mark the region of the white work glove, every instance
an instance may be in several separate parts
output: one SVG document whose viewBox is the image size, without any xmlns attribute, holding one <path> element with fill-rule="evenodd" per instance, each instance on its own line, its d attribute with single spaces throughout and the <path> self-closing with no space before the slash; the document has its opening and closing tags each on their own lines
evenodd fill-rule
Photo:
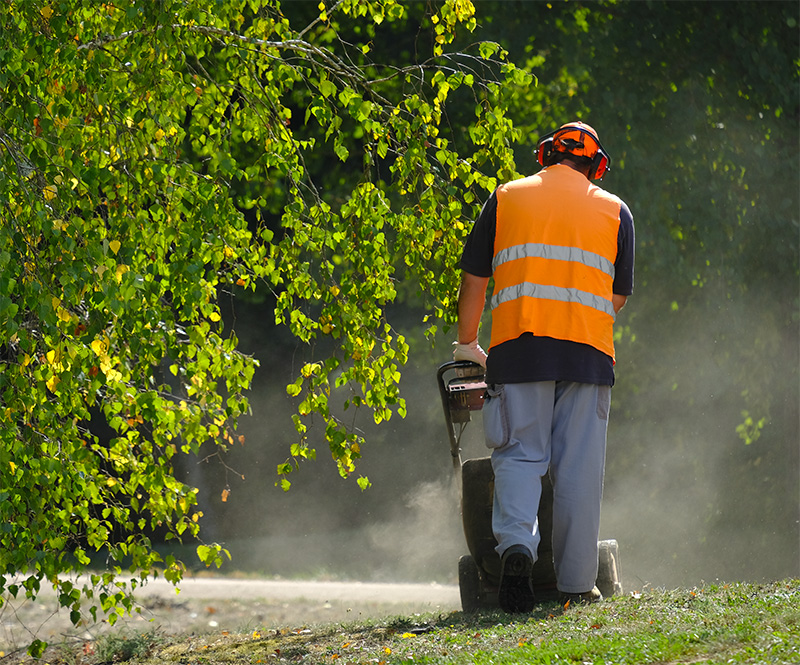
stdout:
<svg viewBox="0 0 800 665">
<path fill-rule="evenodd" d="M 463 344 L 456 342 L 453 343 L 454 347 L 453 357 L 455 361 L 468 361 L 476 363 L 486 368 L 487 353 L 479 346 L 477 338 L 468 344 Z"/>
</svg>

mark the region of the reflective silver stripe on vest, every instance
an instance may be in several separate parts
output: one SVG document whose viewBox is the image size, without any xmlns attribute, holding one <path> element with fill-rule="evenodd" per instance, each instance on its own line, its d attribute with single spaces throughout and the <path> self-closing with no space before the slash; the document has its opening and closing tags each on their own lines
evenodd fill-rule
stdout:
<svg viewBox="0 0 800 665">
<path fill-rule="evenodd" d="M 504 303 L 524 297 L 531 297 L 580 304 L 597 310 L 610 316 L 615 320 L 615 314 L 612 302 L 599 296 L 578 289 L 536 284 L 528 282 L 524 282 L 503 289 L 492 296 L 490 303 L 492 310 Z"/>
<path fill-rule="evenodd" d="M 493 258 L 493 270 L 503 263 L 524 258 L 538 258 L 576 262 L 601 271 L 613 278 L 615 274 L 614 263 L 601 255 L 575 247 L 553 245 L 540 243 L 525 243 L 527 244 L 516 245 L 502 250 Z"/>
</svg>

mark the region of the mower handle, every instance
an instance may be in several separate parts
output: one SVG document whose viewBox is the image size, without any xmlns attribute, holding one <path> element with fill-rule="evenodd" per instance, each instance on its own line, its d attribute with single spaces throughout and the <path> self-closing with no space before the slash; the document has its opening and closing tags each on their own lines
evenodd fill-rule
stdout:
<svg viewBox="0 0 800 665">
<path fill-rule="evenodd" d="M 461 369 L 469 369 L 481 366 L 471 361 L 448 361 L 439 366 L 437 373 L 437 381 L 439 388 L 449 438 L 451 458 L 456 476 L 460 478 L 462 463 L 459 444 L 454 432 L 454 425 L 449 404 L 449 397 L 444 379 L 445 374 L 450 371 Z"/>
</svg>

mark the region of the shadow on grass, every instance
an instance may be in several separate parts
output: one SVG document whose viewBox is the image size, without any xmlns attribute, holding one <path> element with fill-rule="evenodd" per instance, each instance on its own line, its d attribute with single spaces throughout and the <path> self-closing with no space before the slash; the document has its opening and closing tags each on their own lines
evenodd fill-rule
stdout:
<svg viewBox="0 0 800 665">
<path fill-rule="evenodd" d="M 539 604 L 532 612 L 511 614 L 498 609 L 484 609 L 469 613 L 458 611 L 445 614 L 416 616 L 412 617 L 405 616 L 383 619 L 379 625 L 349 626 L 353 634 L 360 633 L 366 637 L 372 632 L 383 634 L 396 633 L 418 635 L 440 630 L 479 630 L 502 625 L 508 625 L 551 619 L 562 615 L 569 610 L 556 602 Z"/>
</svg>

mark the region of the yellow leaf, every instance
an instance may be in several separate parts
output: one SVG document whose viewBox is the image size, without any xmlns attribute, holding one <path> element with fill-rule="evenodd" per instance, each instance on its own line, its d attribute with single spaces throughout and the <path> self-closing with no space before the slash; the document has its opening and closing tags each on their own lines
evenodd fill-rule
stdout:
<svg viewBox="0 0 800 665">
<path fill-rule="evenodd" d="M 163 130 L 159 128 L 155 133 L 155 137 L 156 141 L 160 141 L 164 138 L 165 134 Z"/>
<path fill-rule="evenodd" d="M 119 248 L 120 250 L 121 245 L 120 241 L 117 240 L 113 240 L 109 242 L 109 247 L 115 255 L 118 254 Z"/>
<path fill-rule="evenodd" d="M 99 357 L 105 354 L 108 348 L 108 343 L 105 339 L 97 338 L 91 342 L 91 348 Z"/>
<path fill-rule="evenodd" d="M 43 188 L 43 194 L 46 201 L 52 201 L 57 195 L 57 189 L 55 185 L 49 185 Z"/>
<path fill-rule="evenodd" d="M 12 474 L 14 474 L 16 470 L 16 464 L 12 461 L 10 461 L 9 464 Z"/>
<path fill-rule="evenodd" d="M 122 374 L 118 371 L 114 369 L 110 369 L 104 373 L 108 382 L 121 382 L 123 378 Z"/>
<path fill-rule="evenodd" d="M 213 312 L 209 315 L 209 319 L 214 322 L 217 322 L 221 320 L 220 316 L 217 312 Z"/>
<path fill-rule="evenodd" d="M 60 382 L 60 378 L 57 376 L 52 376 L 46 383 L 46 384 L 48 388 L 51 392 L 55 392 L 56 385 L 57 386 Z"/>
<path fill-rule="evenodd" d="M 40 11 L 41 14 L 43 18 L 47 21 L 49 21 L 52 16 L 54 12 L 50 6 L 44 6 Z"/>
<path fill-rule="evenodd" d="M 301 370 L 301 373 L 306 379 L 319 371 L 321 367 L 320 363 L 307 363 Z"/>
</svg>

